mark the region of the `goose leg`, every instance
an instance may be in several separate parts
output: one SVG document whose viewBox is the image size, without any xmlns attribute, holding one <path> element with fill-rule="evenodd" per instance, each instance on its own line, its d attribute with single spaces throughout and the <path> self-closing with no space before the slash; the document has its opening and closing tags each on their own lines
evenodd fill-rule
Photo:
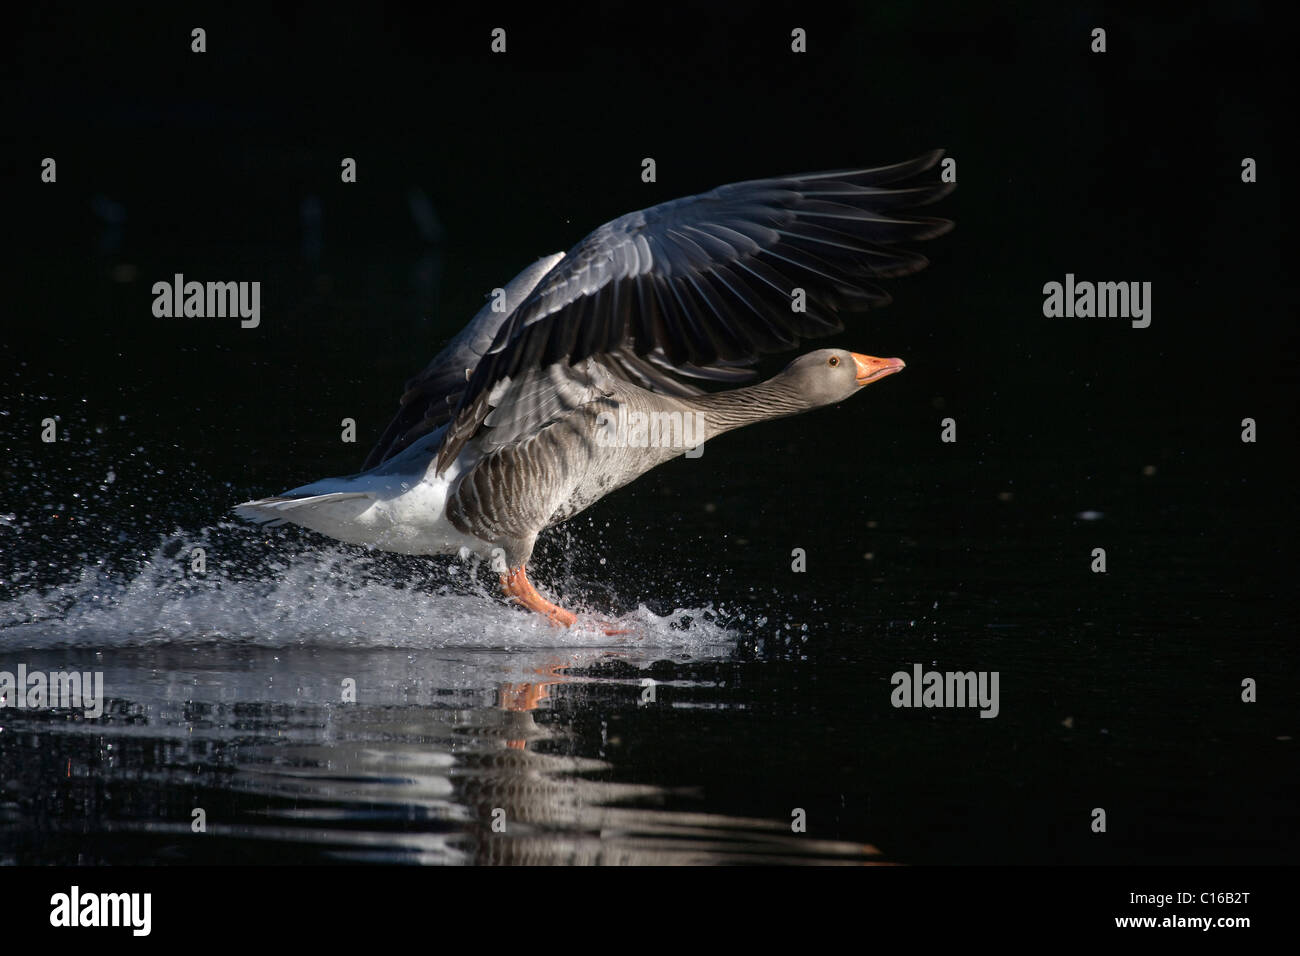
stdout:
<svg viewBox="0 0 1300 956">
<path fill-rule="evenodd" d="M 577 619 L 576 614 L 554 604 L 546 599 L 538 592 L 527 578 L 524 566 L 520 565 L 508 574 L 499 576 L 506 595 L 524 607 L 547 617 L 554 626 L 571 627 Z"/>
<path fill-rule="evenodd" d="M 507 575 L 500 575 L 501 584 L 506 595 L 524 607 L 545 616 L 555 626 L 571 627 L 577 620 L 577 615 L 547 600 L 538 592 L 527 578 L 524 566 L 520 565 Z M 597 619 L 594 623 L 609 636 L 631 634 L 630 630 L 609 622 Z"/>
</svg>

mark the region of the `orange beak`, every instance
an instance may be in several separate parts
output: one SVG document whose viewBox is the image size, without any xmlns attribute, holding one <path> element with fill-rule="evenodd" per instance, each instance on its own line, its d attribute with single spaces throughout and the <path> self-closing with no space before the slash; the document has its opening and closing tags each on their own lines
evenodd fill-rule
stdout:
<svg viewBox="0 0 1300 956">
<path fill-rule="evenodd" d="M 905 363 L 899 358 L 879 358 L 857 353 L 850 353 L 856 365 L 856 381 L 859 386 L 863 386 L 901 370 L 905 367 Z"/>
</svg>

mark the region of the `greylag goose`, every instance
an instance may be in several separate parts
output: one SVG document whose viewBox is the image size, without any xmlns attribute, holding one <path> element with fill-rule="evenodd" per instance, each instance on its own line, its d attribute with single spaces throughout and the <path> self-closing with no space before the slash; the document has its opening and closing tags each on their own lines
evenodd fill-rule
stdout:
<svg viewBox="0 0 1300 956">
<path fill-rule="evenodd" d="M 507 597 L 561 626 L 572 626 L 577 615 L 544 598 L 525 573 L 537 536 L 662 463 L 735 428 L 841 402 L 867 385 L 903 369 L 905 363 L 832 348 L 808 352 L 767 381 L 708 393 L 695 382 L 738 384 L 755 377 L 751 367 L 761 355 L 794 349 L 802 339 L 841 331 L 840 313 L 865 311 L 890 301 L 872 280 L 917 272 L 928 260 L 896 243 L 935 237 L 952 227 L 948 221 L 908 213 L 951 189 L 933 171 L 941 150 L 895 165 L 740 182 L 628 214 L 599 227 L 568 252 L 544 257 L 521 271 L 406 387 L 398 412 L 356 475 L 325 479 L 235 507 L 240 516 L 266 525 L 290 522 L 350 543 L 406 554 L 477 553 L 492 562 Z"/>
</svg>

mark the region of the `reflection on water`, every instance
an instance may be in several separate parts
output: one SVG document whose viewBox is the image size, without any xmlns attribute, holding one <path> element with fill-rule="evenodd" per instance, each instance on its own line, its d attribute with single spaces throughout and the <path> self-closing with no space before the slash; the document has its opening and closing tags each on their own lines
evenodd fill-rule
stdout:
<svg viewBox="0 0 1300 956">
<path fill-rule="evenodd" d="M 288 649 L 273 651 L 210 645 L 92 652 L 35 650 L 24 656 L 30 670 L 102 669 L 110 701 L 98 722 L 56 711 L 6 711 L 0 738 L 0 766 L 6 767 L 0 837 L 7 863 L 276 859 L 281 847 L 289 859 L 431 863 L 606 863 L 881 862 L 881 853 L 867 844 L 819 840 L 792 832 L 790 822 L 690 811 L 691 792 L 621 780 L 618 757 L 629 742 L 610 733 L 619 709 L 645 707 L 642 679 L 589 675 L 587 669 L 617 664 L 621 674 L 633 674 L 656 656 L 622 650 L 501 652 L 472 649 L 435 652 Z M 355 679 L 357 703 L 341 703 L 343 681 Z M 195 808 L 204 810 L 206 833 L 192 830 Z M 657 692 L 687 682 L 669 679 Z"/>
<path fill-rule="evenodd" d="M 745 703 L 722 684 L 744 637 L 759 628 L 772 649 L 796 648 L 805 637 L 797 628 L 760 614 L 680 607 L 661 615 L 640 604 L 615 614 L 629 634 L 611 638 L 595 627 L 561 631 L 502 602 L 473 563 L 408 560 L 224 522 L 143 545 L 133 554 L 55 568 L 38 558 L 60 543 L 25 515 L 13 522 L 12 566 L 9 599 L 0 601 L 0 670 L 102 672 L 106 701 L 98 720 L 64 710 L 0 710 L 0 861 L 12 863 L 346 861 L 449 863 L 881 862 L 871 845 L 792 831 L 789 802 L 730 814 L 730 801 L 706 798 L 712 770 L 692 752 L 706 737 L 687 740 L 654 710 L 666 710 L 699 735 L 701 708 L 746 719 Z M 589 588 L 555 560 L 550 584 L 580 605 Z M 99 552 L 121 519 L 83 523 Z M 666 747 L 681 753 L 675 761 L 645 759 Z M 201 549 L 208 569 L 196 574 L 192 557 Z"/>
</svg>

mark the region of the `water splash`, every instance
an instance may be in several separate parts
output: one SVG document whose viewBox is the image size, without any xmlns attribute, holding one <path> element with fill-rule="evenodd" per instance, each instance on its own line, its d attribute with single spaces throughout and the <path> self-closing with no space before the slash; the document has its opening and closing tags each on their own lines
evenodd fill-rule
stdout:
<svg viewBox="0 0 1300 956">
<path fill-rule="evenodd" d="M 563 631 L 506 604 L 491 592 L 477 566 L 450 560 L 395 560 L 390 556 L 342 546 L 316 545 L 297 551 L 297 541 L 268 539 L 264 532 L 226 523 L 191 535 L 177 532 L 162 540 L 133 573 L 110 569 L 101 563 L 82 568 L 70 582 L 18 591 L 14 599 L 0 603 L 0 640 L 7 649 L 67 646 L 118 647 L 226 642 L 265 647 L 407 648 L 424 650 L 450 647 L 493 649 L 638 645 L 682 652 L 715 652 L 735 643 L 720 612 L 711 607 L 678 609 L 661 616 L 643 605 L 611 619 L 633 633 L 612 638 L 591 623 Z M 200 549 L 207 569 L 197 574 L 191 565 Z M 222 554 L 236 555 L 224 564 Z"/>
</svg>

